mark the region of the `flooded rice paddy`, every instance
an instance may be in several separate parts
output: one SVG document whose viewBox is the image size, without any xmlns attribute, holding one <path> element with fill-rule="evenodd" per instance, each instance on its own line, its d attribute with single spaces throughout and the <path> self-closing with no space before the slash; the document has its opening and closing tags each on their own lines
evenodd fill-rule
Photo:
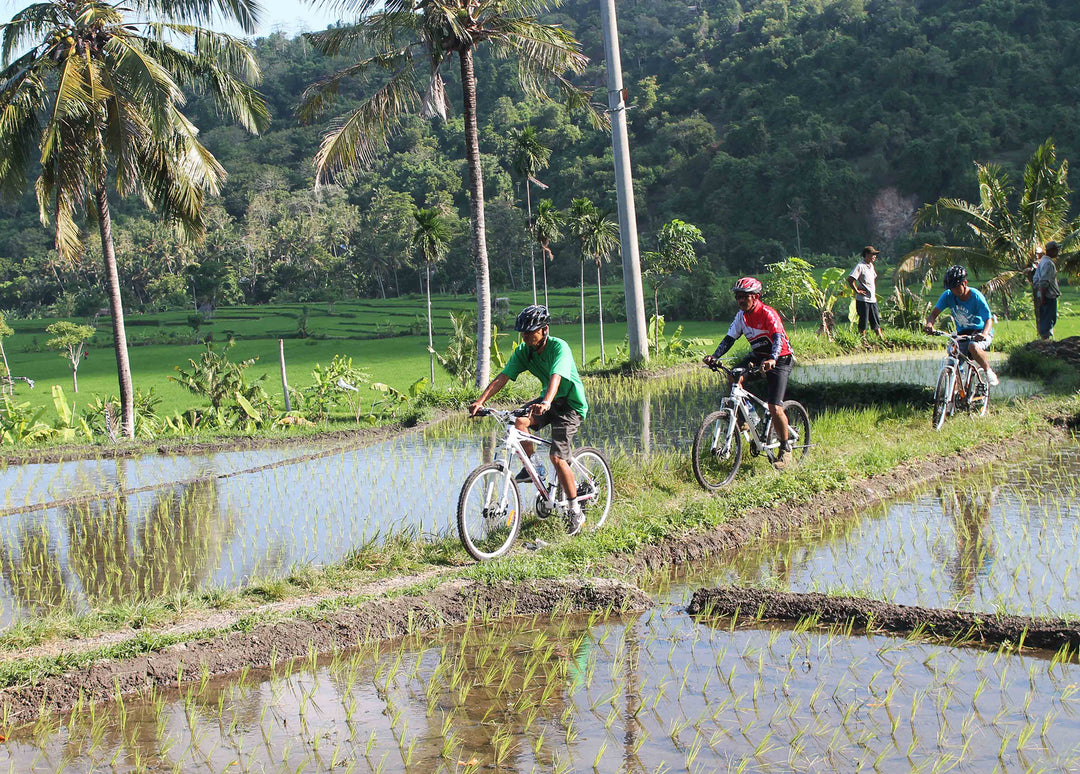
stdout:
<svg viewBox="0 0 1080 774">
<path fill-rule="evenodd" d="M 436 538 L 453 533 L 453 507 L 466 473 L 493 454 L 498 429 L 492 421 L 472 421 L 460 417 L 414 433 L 363 446 L 348 446 L 335 442 L 313 442 L 295 446 L 175 457 L 151 454 L 136 458 L 11 466 L 0 472 L 0 628 L 20 618 L 59 609 L 76 612 L 121 601 L 137 601 L 205 587 L 235 587 L 257 579 L 281 577 L 299 564 L 338 562 L 353 550 L 401 531 Z M 590 384 L 592 410 L 579 438 L 614 455 L 688 450 L 701 417 L 716 406 L 723 383 L 703 367 L 673 378 L 651 381 L 613 379 Z M 847 380 L 928 383 L 922 371 L 936 368 L 936 356 L 841 365 Z M 826 365 L 796 369 L 796 379 L 828 381 L 834 377 Z M 1023 393 L 1035 388 L 1028 382 L 1004 380 L 1006 392 Z"/>
<path fill-rule="evenodd" d="M 1055 448 L 1029 453 L 907 494 L 901 499 L 879 505 L 856 517 L 800 529 L 731 553 L 715 572 L 696 573 L 692 582 L 699 586 L 734 585 L 864 596 L 904 604 L 1041 616 L 1080 615 L 1080 445 L 1075 439 Z"/>
<path fill-rule="evenodd" d="M 1080 770 L 1080 666 L 1041 652 L 1012 653 L 955 647 L 911 639 L 690 618 L 684 609 L 694 588 L 728 581 L 782 588 L 853 592 L 899 602 L 993 611 L 1080 614 L 1074 565 L 1080 546 L 1080 443 L 1070 443 L 939 484 L 825 528 L 788 535 L 655 583 L 656 608 L 638 616 L 565 616 L 486 623 L 279 664 L 275 668 L 83 709 L 61 718 L 47 716 L 0 747 L 0 771 L 207 771 L 505 772 L 1071 771 Z M 329 487 L 349 490 L 339 507 L 376 508 L 378 501 L 359 494 L 401 474 L 392 460 L 376 473 L 364 468 L 406 449 L 445 466 L 399 494 L 396 507 L 418 509 L 454 491 L 465 470 L 488 453 L 489 426 L 455 422 L 377 447 L 337 451 L 319 460 L 323 478 L 301 464 L 195 482 L 92 504 L 5 516 L 3 565 L 7 611 L 32 609 L 50 588 L 69 603 L 119 593 L 165 593 L 177 584 L 219 583 L 239 573 L 271 572 L 307 555 L 329 558 L 334 544 L 368 534 L 364 517 L 306 516 L 299 526 L 290 523 L 299 509 L 317 510 Z M 624 431 L 605 436 L 611 444 L 647 450 L 639 418 L 650 416 L 648 444 L 677 444 L 703 410 L 686 408 L 697 390 L 707 403 L 712 387 L 687 379 L 620 402 Z M 229 489 L 248 476 L 267 476 L 263 490 Z M 262 497 L 277 498 L 260 510 L 261 525 L 251 515 Z M 30 560 L 50 568 L 35 575 L 24 570 Z M 592 429 L 621 425 L 601 414 Z M 350 489 L 345 471 L 368 484 Z M 258 545 L 258 562 L 244 554 Z"/>
<path fill-rule="evenodd" d="M 16 771 L 162 771 L 549 772 L 1030 771 L 1075 771 L 1080 762 L 1080 665 L 1059 663 L 1045 654 L 1016 655 L 878 636 L 695 622 L 683 612 L 689 588 L 675 585 L 664 592 L 665 603 L 644 615 L 618 618 L 570 616 L 447 629 L 433 636 L 379 644 L 277 666 L 272 675 L 261 671 L 89 709 L 64 718 L 47 718 L 0 748 L 0 767 Z"/>
</svg>

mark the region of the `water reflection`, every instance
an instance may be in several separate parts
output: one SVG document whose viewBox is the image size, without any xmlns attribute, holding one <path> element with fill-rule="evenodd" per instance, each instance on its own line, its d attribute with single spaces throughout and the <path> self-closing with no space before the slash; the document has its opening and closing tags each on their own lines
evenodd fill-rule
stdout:
<svg viewBox="0 0 1080 774">
<path fill-rule="evenodd" d="M 90 460 L 53 465 L 14 466 L 1 471 L 0 568 L 9 582 L 0 591 L 0 626 L 22 612 L 77 606 L 74 599 L 124 600 L 134 588 L 147 592 L 212 584 L 235 586 L 262 576 L 277 576 L 299 563 L 333 563 L 356 547 L 400 531 L 433 538 L 454 537 L 454 508 L 461 483 L 471 468 L 496 456 L 503 430 L 490 420 L 467 420 L 463 414 L 423 431 L 350 448 L 317 441 L 308 445 L 179 457 L 155 455 L 125 460 Z M 727 382 L 701 366 L 662 379 L 612 378 L 589 382 L 592 409 L 579 437 L 580 443 L 604 448 L 610 454 L 654 455 L 669 451 L 685 454 L 702 417 L 717 406 L 727 390 Z M 911 364 L 891 364 L 844 364 L 843 373 L 849 378 L 899 378 Z M 203 532 L 188 541 L 193 511 L 224 526 L 211 538 Z M 168 506 L 188 514 L 170 527 L 162 517 L 152 517 L 153 527 L 135 513 L 154 513 Z M 826 404 L 840 394 L 866 400 L 862 392 L 832 387 L 815 391 Z M 200 570 L 184 580 L 172 576 L 168 556 L 186 554 L 176 565 Z M 114 576 L 104 580 L 94 567 L 115 565 Z M 782 568 L 783 558 L 772 571 L 783 579 L 794 570 Z M 812 368 L 796 369 L 796 378 L 814 376 Z M 171 540 L 167 552 L 146 547 Z M 161 562 L 161 568 L 139 569 L 135 565 Z M 98 498 L 71 503 L 73 495 Z M 177 487 L 189 487 L 188 494 L 176 495 Z"/>
<path fill-rule="evenodd" d="M 948 647 L 897 638 L 704 625 L 682 615 L 678 590 L 665 606 L 640 616 L 599 620 L 563 615 L 550 620 L 516 619 L 489 626 L 475 625 L 278 666 L 277 676 L 249 675 L 246 680 L 213 681 L 175 693 L 105 707 L 32 736 L 16 734 L 0 749 L 0 764 L 21 772 L 74 770 L 337 771 L 379 772 L 690 771 L 908 771 L 916 761 L 946 761 L 950 771 L 1029 770 L 1073 771 L 1080 763 L 1079 664 L 1048 664 L 1035 658 Z"/>
<path fill-rule="evenodd" d="M 994 539 L 991 521 L 991 509 L 994 500 L 995 490 L 984 492 L 973 490 L 961 491 L 954 487 L 938 487 L 937 494 L 943 512 L 951 521 L 955 539 L 955 553 L 943 562 L 952 581 L 954 601 L 960 603 L 974 597 L 978 580 L 987 578 L 994 558 Z"/>
<path fill-rule="evenodd" d="M 1044 450 L 930 486 L 855 515 L 839 514 L 836 520 L 783 534 L 724 555 L 716 565 L 692 571 L 692 585 L 734 584 L 866 596 L 907 604 L 1054 616 L 1080 613 L 1080 585 L 1076 581 L 1076 564 L 1065 558 L 1080 555 L 1080 442 L 1073 440 L 1062 449 Z"/>
<path fill-rule="evenodd" d="M 10 599 L 4 611 L 6 619 L 19 610 L 41 614 L 55 610 L 72 612 L 92 607 L 137 602 L 195 589 L 207 581 L 220 558 L 223 546 L 235 537 L 237 526 L 228 509 L 219 508 L 217 481 L 206 480 L 145 495 L 134 495 L 62 508 L 52 514 L 60 529 L 26 519 L 19 520 L 12 535 L 0 535 L 0 567 Z"/>
</svg>

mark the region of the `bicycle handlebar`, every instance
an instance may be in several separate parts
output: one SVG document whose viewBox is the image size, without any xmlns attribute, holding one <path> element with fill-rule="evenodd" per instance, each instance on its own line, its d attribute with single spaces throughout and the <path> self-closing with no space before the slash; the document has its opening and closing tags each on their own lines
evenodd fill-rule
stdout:
<svg viewBox="0 0 1080 774">
<path fill-rule="evenodd" d="M 475 415 L 470 415 L 474 418 L 493 416 L 502 421 L 507 422 L 512 418 L 528 416 L 530 412 L 529 406 L 524 406 L 510 410 L 504 410 L 487 407 L 482 407 L 477 411 Z"/>
<path fill-rule="evenodd" d="M 937 329 L 932 329 L 929 333 L 929 335 L 947 337 L 957 342 L 970 341 L 978 341 L 984 338 L 982 334 L 956 334 Z"/>
<path fill-rule="evenodd" d="M 713 371 L 726 374 L 730 376 L 735 376 L 737 371 L 751 375 L 765 373 L 760 365 L 753 368 L 739 369 L 729 368 L 719 361 L 705 364 Z"/>
</svg>

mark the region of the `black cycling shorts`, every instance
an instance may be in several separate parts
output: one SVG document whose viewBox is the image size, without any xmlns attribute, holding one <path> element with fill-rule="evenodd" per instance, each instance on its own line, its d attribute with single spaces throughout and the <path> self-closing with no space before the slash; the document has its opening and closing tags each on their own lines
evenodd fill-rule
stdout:
<svg viewBox="0 0 1080 774">
<path fill-rule="evenodd" d="M 783 404 L 787 383 L 793 369 L 793 359 L 791 355 L 785 355 L 777 358 L 775 367 L 766 373 L 767 390 L 766 403 L 779 406 Z M 768 358 L 756 353 L 750 353 L 738 365 L 738 367 L 750 368 L 755 367 Z"/>
</svg>

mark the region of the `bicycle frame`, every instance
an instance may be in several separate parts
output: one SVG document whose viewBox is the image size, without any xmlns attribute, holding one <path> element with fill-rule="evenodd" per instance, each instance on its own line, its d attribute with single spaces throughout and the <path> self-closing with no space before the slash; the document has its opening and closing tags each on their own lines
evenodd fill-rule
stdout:
<svg viewBox="0 0 1080 774">
<path fill-rule="evenodd" d="M 509 474 L 511 460 L 516 457 L 527 471 L 533 485 L 551 510 L 564 511 L 568 506 L 568 501 L 556 499 L 555 494 L 557 487 L 545 485 L 531 459 L 525 452 L 522 446 L 522 442 L 531 442 L 541 447 L 551 448 L 551 440 L 518 430 L 514 421 L 516 417 L 525 416 L 521 410 L 507 411 L 485 408 L 484 411 L 502 421 L 506 428 L 506 434 L 501 447 L 504 453 L 500 462 L 508 472 L 504 482 L 503 498 L 507 496 L 506 487 L 511 485 L 512 478 Z M 586 472 L 577 465 L 574 459 L 568 461 L 576 479 L 587 478 Z M 581 500 L 590 499 L 596 495 L 584 495 Z"/>
<path fill-rule="evenodd" d="M 735 421 L 728 424 L 728 436 L 725 440 L 725 447 L 730 446 L 731 438 L 741 421 L 749 427 L 754 427 L 754 432 L 743 430 L 744 439 L 750 443 L 753 453 L 758 454 L 764 451 L 772 451 L 780 447 L 779 439 L 772 442 L 767 442 L 772 423 L 772 417 L 767 403 L 748 391 L 739 384 L 739 376 L 758 372 L 737 369 L 733 370 L 718 364 L 718 370 L 725 370 L 731 378 L 731 388 L 729 394 L 721 400 L 720 408 L 732 410 Z M 762 411 L 763 418 L 759 418 L 757 425 L 751 425 L 745 403 L 748 399 Z M 719 445 L 721 428 L 717 427 L 717 436 L 713 440 L 714 447 Z"/>
<path fill-rule="evenodd" d="M 960 344 L 965 341 L 974 341 L 973 337 L 965 335 L 950 334 L 946 332 L 939 332 L 938 335 L 943 335 L 949 338 L 946 348 L 946 354 L 942 360 L 939 372 L 948 370 L 950 383 L 948 391 L 948 395 L 953 399 L 959 397 L 965 400 L 969 398 L 964 389 L 963 368 L 970 368 L 979 369 L 978 365 L 972 358 L 961 351 Z"/>
</svg>

